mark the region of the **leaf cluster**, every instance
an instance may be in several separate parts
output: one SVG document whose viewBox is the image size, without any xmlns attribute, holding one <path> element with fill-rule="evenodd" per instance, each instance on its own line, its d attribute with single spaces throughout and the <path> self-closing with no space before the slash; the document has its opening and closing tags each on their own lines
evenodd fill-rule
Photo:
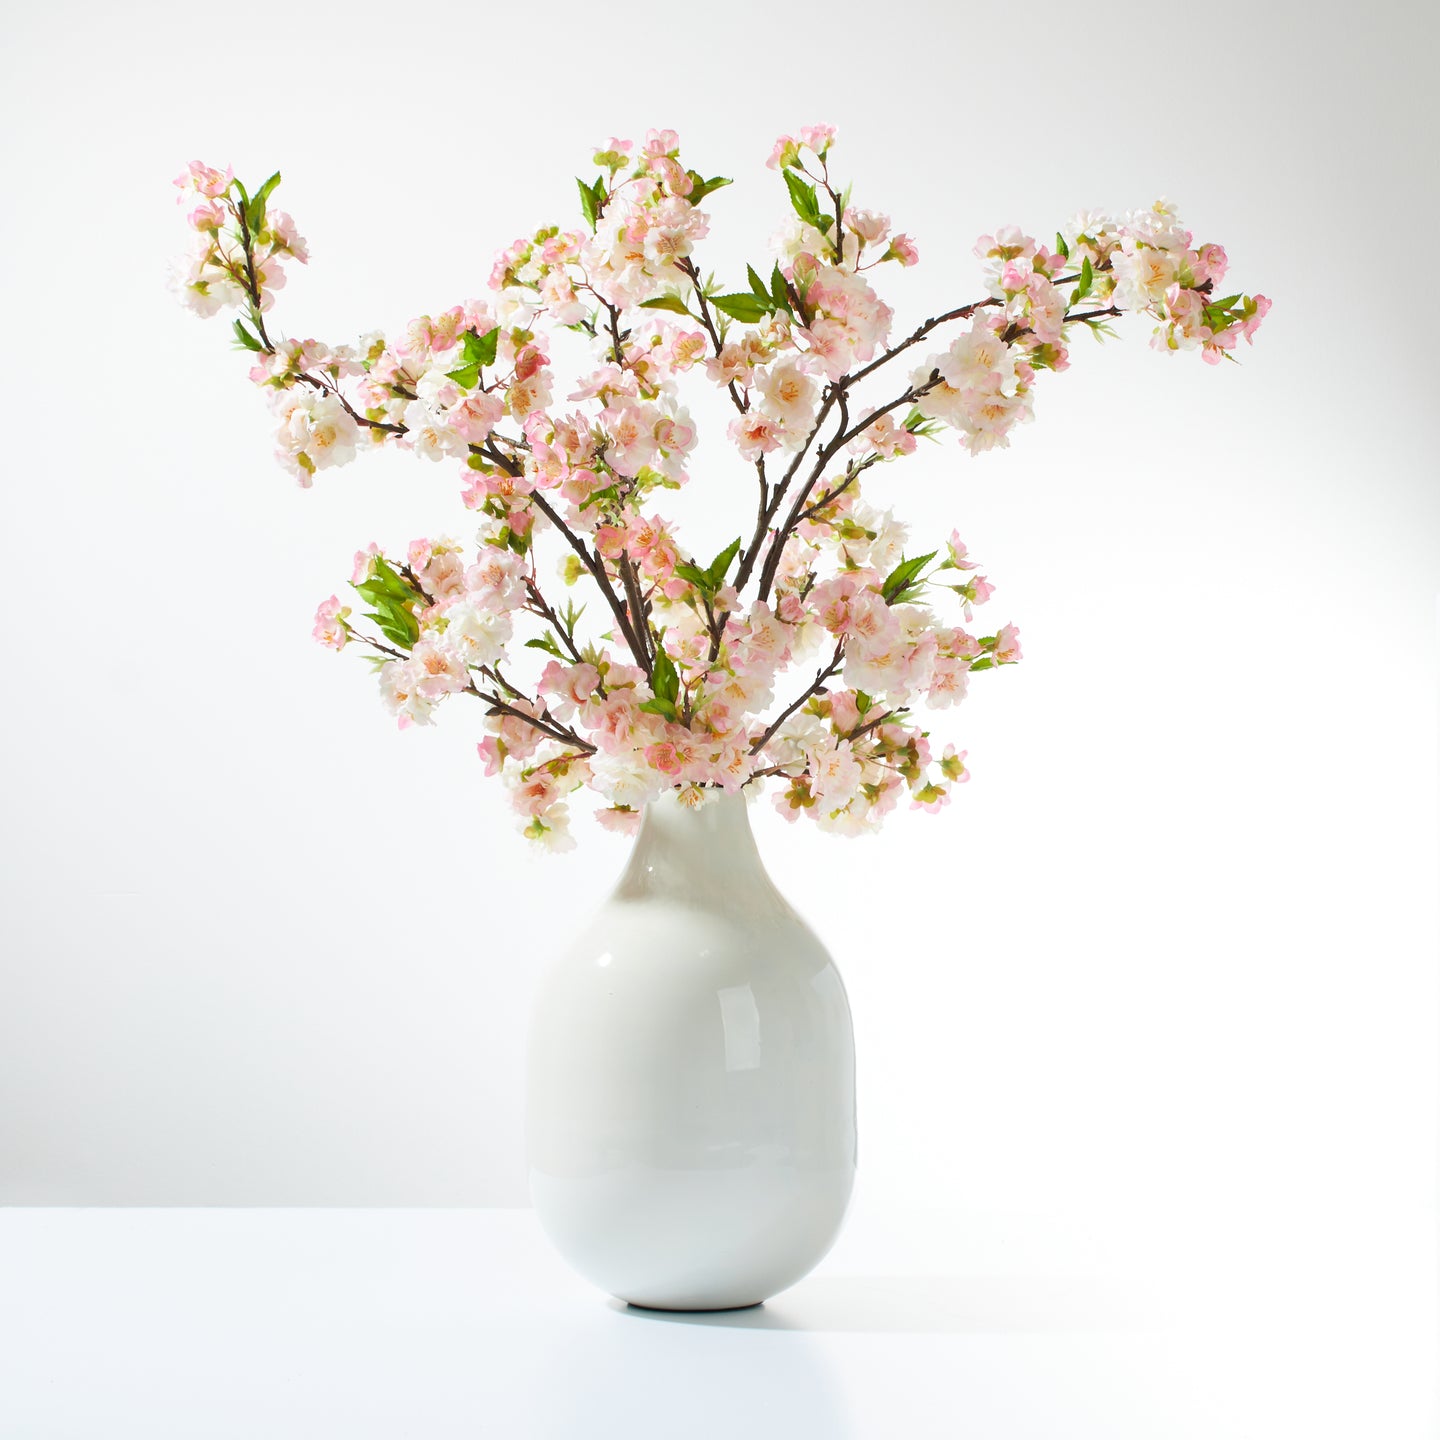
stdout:
<svg viewBox="0 0 1440 1440">
<path fill-rule="evenodd" d="M 419 636 L 419 626 L 415 611 L 428 603 L 426 597 L 413 586 L 382 557 L 376 556 L 371 563 L 371 571 L 367 579 L 353 587 L 372 608 L 365 617 L 374 621 L 384 636 L 403 649 L 411 649 Z"/>
<path fill-rule="evenodd" d="M 659 715 L 674 722 L 679 719 L 678 705 L 681 686 L 678 672 L 672 660 L 662 647 L 657 645 L 654 661 L 652 680 L 653 698 L 637 707 L 642 711 Z"/>
<path fill-rule="evenodd" d="M 497 326 L 480 336 L 473 331 L 464 331 L 461 336 L 462 356 L 464 363 L 456 369 L 448 372 L 446 377 L 471 390 L 478 384 L 481 368 L 495 364 L 500 332 Z"/>
<path fill-rule="evenodd" d="M 939 551 L 932 551 L 925 555 L 911 559 L 903 559 L 883 582 L 882 594 L 888 605 L 892 605 L 912 602 L 922 594 L 924 582 L 920 578 L 920 574 Z"/>
<path fill-rule="evenodd" d="M 723 585 L 730 566 L 738 553 L 742 542 L 739 537 L 716 556 L 709 566 L 704 568 L 687 562 L 675 565 L 675 573 L 697 588 L 708 599 L 712 599 Z"/>
</svg>

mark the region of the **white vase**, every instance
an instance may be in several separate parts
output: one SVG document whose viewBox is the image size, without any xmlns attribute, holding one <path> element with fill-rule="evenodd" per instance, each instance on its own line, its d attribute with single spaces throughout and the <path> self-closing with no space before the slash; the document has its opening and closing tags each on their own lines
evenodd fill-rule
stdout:
<svg viewBox="0 0 1440 1440">
<path fill-rule="evenodd" d="M 723 795 L 694 811 L 669 796 L 648 808 L 627 869 L 614 893 L 541 982 L 529 1038 L 528 1132 L 531 1196 L 546 1233 L 570 1264 L 599 1287 L 632 1304 L 674 1311 L 753 1306 L 798 1281 L 822 1258 L 838 1233 L 853 1185 L 856 1154 L 853 1031 L 844 985 L 825 948 L 775 889 L 760 860 L 742 797 Z"/>
</svg>

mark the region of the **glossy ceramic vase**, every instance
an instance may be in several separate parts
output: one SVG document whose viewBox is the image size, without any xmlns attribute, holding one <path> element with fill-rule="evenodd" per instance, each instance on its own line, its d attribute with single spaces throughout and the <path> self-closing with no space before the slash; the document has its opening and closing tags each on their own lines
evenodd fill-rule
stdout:
<svg viewBox="0 0 1440 1440">
<path fill-rule="evenodd" d="M 548 1236 L 574 1268 L 608 1293 L 635 1305 L 668 1310 L 713 1310 L 752 1306 L 797 1282 L 824 1256 L 840 1228 L 852 1189 L 856 1157 L 853 1031 L 845 989 L 828 952 L 771 883 L 755 846 L 743 797 L 721 796 L 695 811 L 668 797 L 648 807 L 629 863 L 615 892 L 541 981 L 528 1046 L 528 1135 L 532 1200 Z"/>
</svg>

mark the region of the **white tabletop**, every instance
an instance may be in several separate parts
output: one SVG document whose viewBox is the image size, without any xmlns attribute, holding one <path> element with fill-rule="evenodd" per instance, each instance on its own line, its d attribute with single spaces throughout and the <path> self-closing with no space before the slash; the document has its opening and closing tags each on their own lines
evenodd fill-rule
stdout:
<svg viewBox="0 0 1440 1440">
<path fill-rule="evenodd" d="M 715 1316 L 667 1317 L 623 1308 L 571 1275 L 547 1247 L 530 1212 L 462 1210 L 35 1210 L 0 1212 L 0 1436 L 5 1440 L 436 1440 L 487 1437 L 619 1437 L 952 1440 L 1138 1440 L 1429 1437 L 1427 1335 L 1387 1328 L 1384 1316 L 1357 1317 L 1354 1328 L 1275 1329 L 1236 1303 L 1229 1320 L 1169 1316 L 1105 1280 L 1010 1275 L 932 1277 L 866 1273 L 863 1245 L 849 1244 L 807 1281 L 758 1310 Z"/>
</svg>

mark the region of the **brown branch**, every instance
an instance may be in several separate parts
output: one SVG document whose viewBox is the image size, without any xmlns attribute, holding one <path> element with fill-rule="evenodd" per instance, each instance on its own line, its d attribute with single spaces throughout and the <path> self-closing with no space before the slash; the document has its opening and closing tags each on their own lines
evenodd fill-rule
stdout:
<svg viewBox="0 0 1440 1440">
<path fill-rule="evenodd" d="M 565 522 L 562 516 L 550 505 L 539 490 L 532 492 L 530 499 L 560 532 L 596 583 L 616 619 L 621 634 L 635 659 L 648 674 L 650 669 L 647 649 L 630 626 L 625 606 L 611 584 L 599 557 L 591 552 L 584 542 Z"/>
<path fill-rule="evenodd" d="M 596 747 L 550 717 L 548 710 L 540 717 L 533 716 L 502 700 L 498 695 L 480 690 L 471 682 L 462 693 L 473 694 L 491 706 L 490 713 L 507 715 L 520 720 L 548 737 L 561 743 L 573 745 L 584 754 L 596 753 Z"/>
<path fill-rule="evenodd" d="M 573 634 L 567 630 L 555 611 L 546 600 L 532 576 L 525 576 L 524 583 L 529 599 L 528 608 L 548 621 L 555 631 L 575 664 L 586 663 L 574 642 Z M 597 687 L 603 698 L 604 686 Z"/>
<path fill-rule="evenodd" d="M 925 391 L 908 391 L 892 403 L 873 412 L 856 427 L 848 427 L 847 393 L 851 387 L 915 345 L 940 326 L 954 320 L 970 318 L 981 309 L 999 306 L 1002 302 L 992 297 L 955 308 L 924 322 L 900 342 L 860 369 L 829 386 L 813 428 L 772 494 L 736 580 L 737 589 L 747 583 L 779 505 L 833 404 L 840 403 L 843 419 L 836 437 L 819 452 L 809 479 L 792 506 L 789 518 L 773 536 L 760 577 L 759 599 L 766 599 L 778 565 L 780 553 L 823 470 L 840 448 L 881 415 Z"/>
<path fill-rule="evenodd" d="M 717 327 L 712 317 L 697 267 L 688 256 L 676 261 L 676 267 L 691 280 L 700 310 L 700 321 L 711 341 L 715 356 L 720 357 L 723 346 Z M 735 408 L 743 415 L 748 411 L 748 402 L 739 392 L 734 381 L 729 381 L 727 388 Z"/>
<path fill-rule="evenodd" d="M 884 712 L 875 718 L 864 723 L 844 737 L 852 743 L 871 731 L 906 712 L 906 707 L 897 707 L 896 709 Z"/>
<path fill-rule="evenodd" d="M 358 413 L 337 386 L 308 372 L 296 372 L 296 379 L 309 385 L 323 393 L 330 394 L 337 398 L 348 415 L 361 427 L 382 431 L 398 435 L 408 433 L 408 427 L 403 424 L 371 420 Z"/>
<path fill-rule="evenodd" d="M 750 747 L 750 754 L 754 755 L 760 753 L 787 719 L 798 710 L 811 698 L 822 690 L 826 681 L 839 671 L 844 655 L 844 638 L 837 641 L 830 663 L 818 672 L 812 684 L 776 718 Z"/>
<path fill-rule="evenodd" d="M 364 644 L 399 661 L 403 661 L 409 658 L 407 654 L 391 647 L 351 627 L 346 623 L 344 627 L 349 640 Z"/>
<path fill-rule="evenodd" d="M 845 475 L 840 483 L 823 493 L 820 498 L 799 512 L 796 518 L 797 526 L 826 508 L 853 486 L 863 472 L 880 461 L 882 457 L 877 453 L 872 453 L 862 461 L 853 461 L 847 464 Z"/>
<path fill-rule="evenodd" d="M 640 592 L 639 582 L 634 563 L 627 550 L 622 552 L 616 564 L 628 604 L 632 627 L 641 639 L 645 652 L 641 662 L 648 673 L 653 673 L 654 647 L 649 625 L 647 608 Z"/>
<path fill-rule="evenodd" d="M 762 601 L 767 599 L 781 560 L 784 546 L 797 524 L 810 494 L 835 454 L 882 416 L 903 404 L 912 403 L 940 383 L 939 373 L 933 370 L 929 379 L 919 386 L 910 386 L 893 400 L 878 407 L 847 429 L 840 429 L 818 453 L 810 475 L 795 500 L 785 521 L 774 534 L 762 569 L 758 587 L 758 598 Z"/>
<path fill-rule="evenodd" d="M 848 388 L 886 364 L 900 354 L 912 347 L 939 326 L 953 320 L 970 318 L 980 309 L 997 307 L 1004 302 L 992 297 L 963 306 L 926 321 L 901 342 L 889 348 L 878 357 L 858 371 L 845 377 L 841 383 Z"/>
<path fill-rule="evenodd" d="M 230 207 L 239 224 L 243 251 L 245 259 L 246 287 L 251 306 L 251 320 L 267 353 L 274 354 L 275 349 L 267 334 L 260 307 L 260 292 L 254 262 L 254 241 L 249 229 L 248 220 L 245 213 L 247 206 L 229 200 Z"/>
<path fill-rule="evenodd" d="M 742 555 L 735 582 L 735 587 L 739 592 L 748 582 L 763 547 L 765 538 L 783 497 L 837 399 L 842 407 L 842 415 L 846 413 L 843 391 L 835 386 L 827 386 L 815 420 L 801 447 L 795 454 L 769 497 L 763 495 L 752 540 Z"/>
</svg>

